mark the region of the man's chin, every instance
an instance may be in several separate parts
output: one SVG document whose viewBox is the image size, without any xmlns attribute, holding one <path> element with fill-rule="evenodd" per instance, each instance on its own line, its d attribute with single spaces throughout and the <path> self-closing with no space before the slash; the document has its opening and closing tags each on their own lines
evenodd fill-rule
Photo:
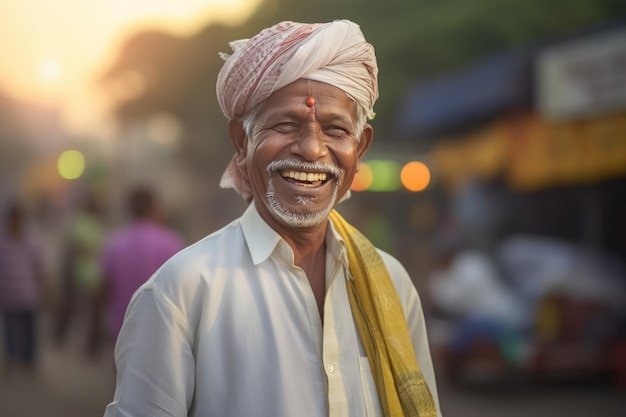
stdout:
<svg viewBox="0 0 626 417">
<path fill-rule="evenodd" d="M 327 218 L 334 204 L 330 204 L 323 208 L 319 209 L 303 210 L 301 205 L 296 208 L 290 208 L 279 203 L 270 201 L 270 205 L 276 218 L 291 227 L 304 228 L 314 227 L 323 223 Z"/>
<path fill-rule="evenodd" d="M 282 193 L 279 187 L 275 187 L 274 181 L 270 181 L 266 196 L 268 203 L 276 218 L 280 221 L 291 227 L 304 228 L 313 227 L 321 224 L 325 221 L 337 202 L 337 197 L 339 190 L 337 186 L 330 188 L 326 188 L 323 192 L 311 193 L 307 192 L 295 193 Z"/>
</svg>

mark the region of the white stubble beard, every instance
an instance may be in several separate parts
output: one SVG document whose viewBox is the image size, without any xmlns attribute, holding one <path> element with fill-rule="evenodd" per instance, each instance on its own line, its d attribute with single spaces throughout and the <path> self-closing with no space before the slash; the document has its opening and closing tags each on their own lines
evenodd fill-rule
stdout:
<svg viewBox="0 0 626 417">
<path fill-rule="evenodd" d="M 281 219 L 288 225 L 293 227 L 302 228 L 312 227 L 323 223 L 327 218 L 337 202 L 338 194 L 341 184 L 342 175 L 335 177 L 335 183 L 332 195 L 328 205 L 323 210 L 311 213 L 299 213 L 288 209 L 281 204 L 277 199 L 275 194 L 274 175 L 280 175 L 277 171 L 273 170 L 268 173 L 269 177 L 266 197 L 272 210 Z M 299 203 L 305 206 L 314 202 L 318 197 L 306 197 L 298 197 Z"/>
</svg>

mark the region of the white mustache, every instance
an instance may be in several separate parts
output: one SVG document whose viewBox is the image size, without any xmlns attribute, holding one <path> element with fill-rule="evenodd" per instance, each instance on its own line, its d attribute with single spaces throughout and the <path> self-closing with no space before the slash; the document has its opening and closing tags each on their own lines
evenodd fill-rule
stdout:
<svg viewBox="0 0 626 417">
<path fill-rule="evenodd" d="M 290 159 L 286 160 L 274 161 L 268 165 L 267 170 L 268 176 L 273 172 L 285 169 L 308 172 L 326 172 L 331 174 L 340 180 L 342 177 L 343 171 L 338 167 L 332 163 L 312 162 L 306 162 L 294 159 Z"/>
</svg>

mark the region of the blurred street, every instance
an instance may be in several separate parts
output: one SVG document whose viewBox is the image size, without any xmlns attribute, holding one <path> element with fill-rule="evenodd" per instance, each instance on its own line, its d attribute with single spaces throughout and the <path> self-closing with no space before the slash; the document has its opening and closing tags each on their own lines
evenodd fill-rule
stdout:
<svg viewBox="0 0 626 417">
<path fill-rule="evenodd" d="M 23 370 L 16 369 L 8 375 L 5 369 L 0 378 L 0 415 L 4 417 L 86 417 L 103 415 L 106 405 L 113 396 L 114 386 L 114 376 L 111 347 L 105 347 L 98 358 L 87 358 L 83 353 L 82 344 L 82 332 L 85 326 L 74 326 L 73 332 L 64 345 L 55 346 L 50 335 L 51 329 L 49 317 L 40 317 L 40 337 L 39 368 L 36 375 L 29 374 Z"/>
<path fill-rule="evenodd" d="M 75 325 L 73 334 L 65 346 L 54 346 L 47 334 L 49 330 L 47 318 L 41 317 L 41 350 L 39 375 L 35 377 L 17 371 L 10 375 L 3 374 L 0 380 L 0 417 L 95 417 L 103 415 L 106 406 L 112 397 L 114 388 L 113 373 L 111 362 L 113 347 L 106 347 L 98 359 L 85 358 L 81 349 L 81 328 Z M 535 417 L 580 417 L 594 415 L 606 417 L 621 417 L 626 407 L 626 395 L 615 390 L 605 382 L 543 384 L 535 387 L 525 385 L 518 389 L 498 384 L 489 386 L 456 388 L 447 383 L 442 372 L 438 372 L 439 391 L 444 417 L 525 417 L 531 415 Z"/>
<path fill-rule="evenodd" d="M 507 394 L 499 395 L 492 393 L 484 393 L 480 394 L 456 391 L 449 391 L 442 387 L 440 394 L 443 416 L 450 417 L 524 417 L 531 415 L 535 417 L 578 417 L 594 415 L 608 417 L 614 417 L 623 416 L 626 405 L 625 395 L 600 389 L 552 388 L 537 392 L 522 394 Z"/>
</svg>

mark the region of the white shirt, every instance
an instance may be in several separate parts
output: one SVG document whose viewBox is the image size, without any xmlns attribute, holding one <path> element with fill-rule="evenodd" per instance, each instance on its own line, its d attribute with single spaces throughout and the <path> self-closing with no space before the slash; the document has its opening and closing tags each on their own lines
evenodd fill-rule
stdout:
<svg viewBox="0 0 626 417">
<path fill-rule="evenodd" d="M 369 365 L 355 328 L 346 291 L 347 259 L 343 241 L 331 227 L 327 235 L 326 291 L 323 326 L 311 287 L 303 270 L 294 264 L 292 248 L 264 222 L 252 203 L 242 217 L 174 256 L 135 293 L 128 308 L 116 346 L 117 384 L 114 400 L 107 407 L 104 417 L 159 417 L 163 416 L 240 417 L 347 417 L 383 416 Z M 439 409 L 434 375 L 420 300 L 408 275 L 399 262 L 386 253 L 380 252 L 397 289 L 406 316 L 419 365 Z"/>
</svg>

